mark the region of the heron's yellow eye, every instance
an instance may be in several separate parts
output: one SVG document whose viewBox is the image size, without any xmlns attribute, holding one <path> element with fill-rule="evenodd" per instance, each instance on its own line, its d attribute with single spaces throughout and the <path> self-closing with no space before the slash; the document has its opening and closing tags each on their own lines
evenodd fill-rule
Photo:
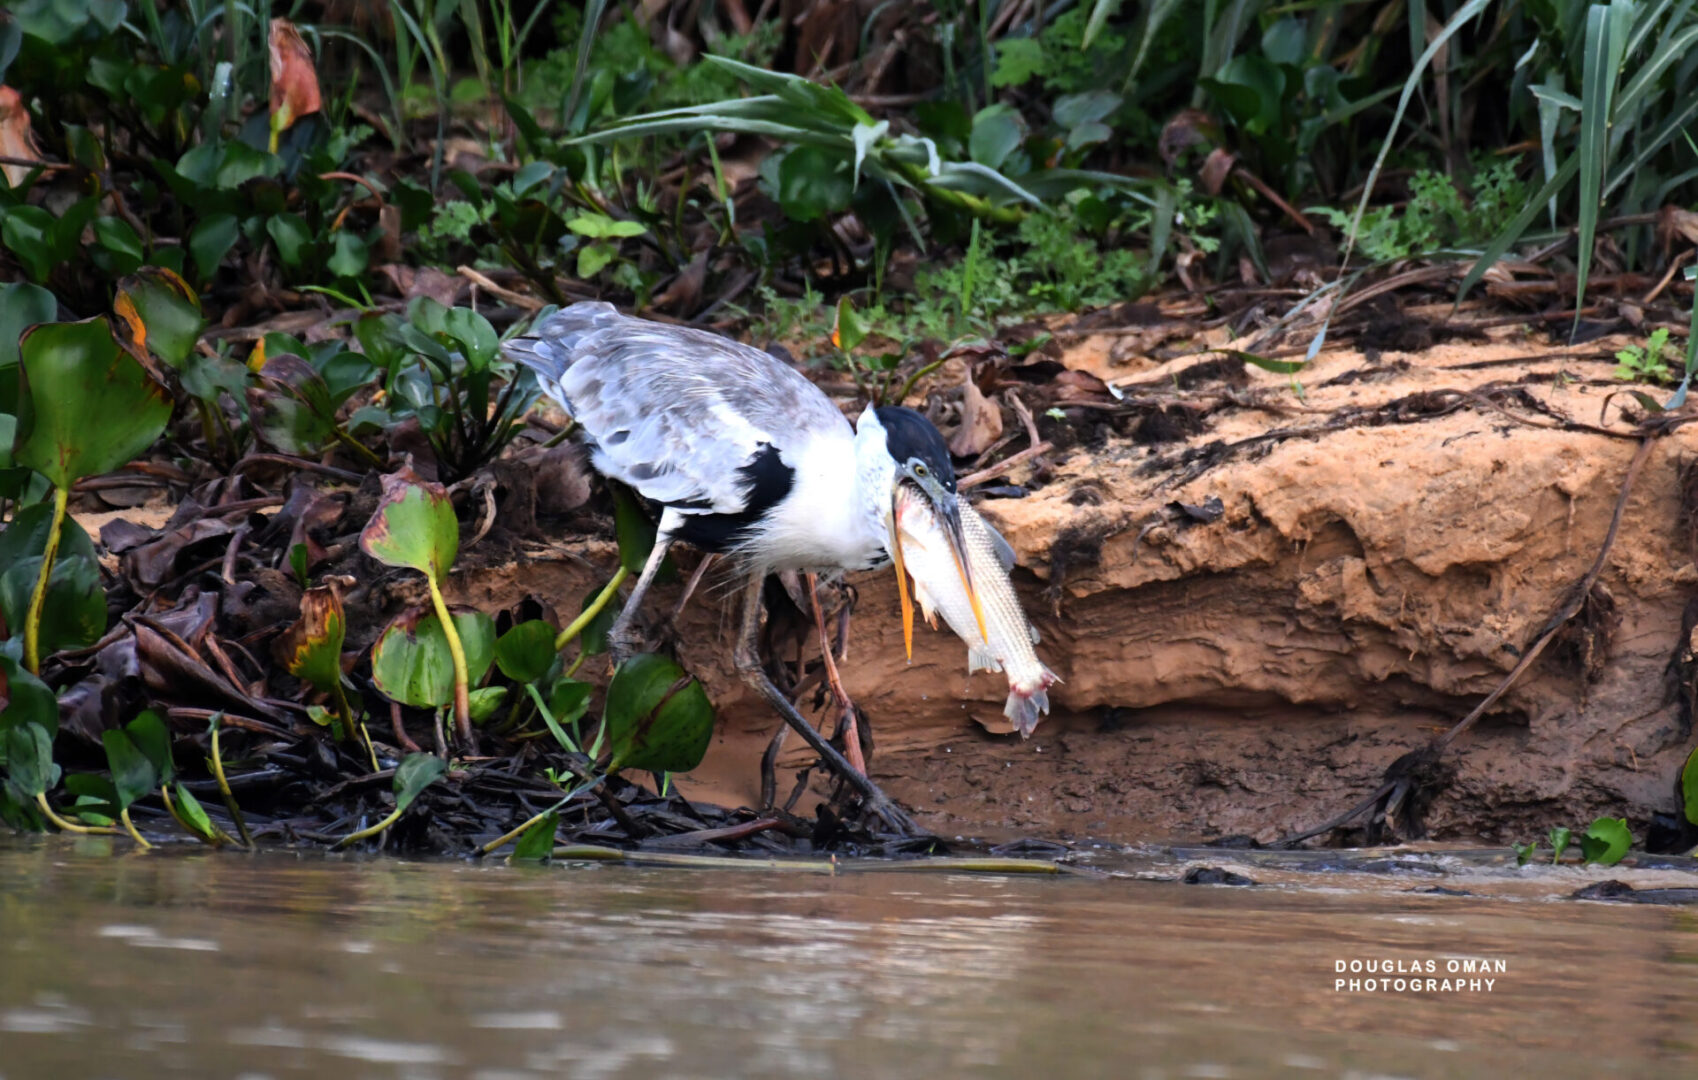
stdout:
<svg viewBox="0 0 1698 1080">
<path fill-rule="evenodd" d="M 918 477 L 925 477 L 928 471 L 926 467 L 923 463 L 916 462 L 913 466 L 913 472 Z"/>
</svg>

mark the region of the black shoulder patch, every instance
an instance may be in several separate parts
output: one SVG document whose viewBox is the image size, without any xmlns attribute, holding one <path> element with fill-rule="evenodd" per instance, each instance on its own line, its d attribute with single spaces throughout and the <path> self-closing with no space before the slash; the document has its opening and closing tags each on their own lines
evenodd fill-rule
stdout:
<svg viewBox="0 0 1698 1080">
<path fill-rule="evenodd" d="M 762 442 L 754 455 L 737 471 L 745 484 L 744 508 L 735 514 L 688 514 L 675 538 L 708 552 L 725 552 L 743 540 L 752 528 L 778 503 L 788 496 L 794 484 L 795 470 L 784 463 L 778 450 L 768 443 Z M 688 504 L 678 504 L 678 509 L 689 509 Z"/>
<path fill-rule="evenodd" d="M 900 406 L 883 406 L 876 409 L 876 415 L 886 431 L 887 448 L 893 459 L 900 463 L 916 457 L 925 463 L 948 491 L 955 492 L 955 475 L 948 448 L 941 434 L 932 423 L 916 410 Z"/>
</svg>

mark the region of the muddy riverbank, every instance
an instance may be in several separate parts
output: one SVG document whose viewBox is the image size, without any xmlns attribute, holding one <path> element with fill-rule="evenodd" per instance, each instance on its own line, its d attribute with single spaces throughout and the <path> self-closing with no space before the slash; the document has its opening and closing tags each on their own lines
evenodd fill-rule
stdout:
<svg viewBox="0 0 1698 1080">
<path fill-rule="evenodd" d="M 1013 469 L 980 510 L 1001 526 L 1019 555 L 1018 586 L 1044 638 L 1040 653 L 1065 681 L 1051 692 L 1056 711 L 1027 743 L 1006 734 L 999 677 L 965 675 L 964 648 L 947 632 L 918 631 L 912 665 L 904 661 L 892 575 L 861 574 L 844 678 L 875 726 L 875 777 L 942 832 L 1018 830 L 1130 840 L 1246 834 L 1264 840 L 1325 819 L 1374 789 L 1390 763 L 1443 731 L 1497 684 L 1597 555 L 1637 442 L 1622 407 L 1638 408 L 1611 377 L 1612 341 L 1564 349 L 1520 336 L 1438 345 L 1419 352 L 1325 352 L 1295 381 L 1230 361 L 1116 356 L 1117 338 L 1089 338 L 1059 355 L 1080 382 L 1114 381 L 1125 402 L 1114 425 L 1067 403 L 1039 424 L 1062 448 Z M 1613 550 L 1586 609 L 1446 760 L 1420 816 L 1431 836 L 1506 841 L 1600 814 L 1625 815 L 1636 828 L 1674 807 L 1673 785 L 1689 741 L 1680 665 L 1684 612 L 1697 583 L 1685 476 L 1698 436 L 1681 428 L 1657 444 L 1634 488 Z M 721 722 L 708 758 L 682 789 L 707 800 L 752 804 L 758 795 L 756 764 L 774 721 L 729 670 L 732 603 L 711 572 L 679 622 L 680 658 L 709 682 Z M 492 607 L 532 592 L 561 604 L 584 591 L 597 563 L 593 545 L 561 560 L 535 559 L 468 572 L 456 585 L 466 600 Z M 676 583 L 661 590 L 657 611 L 678 597 Z M 947 418 L 948 369 L 936 381 Z"/>
</svg>

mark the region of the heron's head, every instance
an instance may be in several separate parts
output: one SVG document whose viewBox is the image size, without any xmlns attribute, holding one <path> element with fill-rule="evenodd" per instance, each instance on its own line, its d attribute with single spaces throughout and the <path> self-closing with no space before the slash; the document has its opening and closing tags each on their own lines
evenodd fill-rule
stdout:
<svg viewBox="0 0 1698 1080">
<path fill-rule="evenodd" d="M 881 494 L 888 550 L 896 566 L 904 623 L 904 634 L 910 656 L 913 610 L 907 587 L 900 528 L 896 519 L 897 497 L 905 485 L 922 495 L 943 530 L 963 586 L 979 624 L 981 636 L 988 639 L 981 607 L 974 587 L 962 524 L 954 471 L 947 445 L 936 427 L 916 410 L 898 406 L 867 407 L 856 429 L 867 455 L 890 461 L 884 470 L 888 478 L 888 492 Z"/>
</svg>

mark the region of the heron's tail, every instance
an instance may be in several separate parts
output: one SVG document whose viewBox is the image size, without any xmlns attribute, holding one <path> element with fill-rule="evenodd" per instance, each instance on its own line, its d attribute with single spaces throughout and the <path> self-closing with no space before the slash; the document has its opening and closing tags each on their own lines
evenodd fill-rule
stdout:
<svg viewBox="0 0 1698 1080">
<path fill-rule="evenodd" d="M 590 351 L 590 336 L 616 325 L 623 318 L 614 306 L 606 302 L 592 301 L 574 304 L 559 310 L 532 327 L 530 331 L 503 344 L 503 352 L 509 359 L 535 371 L 546 392 L 557 385 L 575 361 Z"/>
</svg>

